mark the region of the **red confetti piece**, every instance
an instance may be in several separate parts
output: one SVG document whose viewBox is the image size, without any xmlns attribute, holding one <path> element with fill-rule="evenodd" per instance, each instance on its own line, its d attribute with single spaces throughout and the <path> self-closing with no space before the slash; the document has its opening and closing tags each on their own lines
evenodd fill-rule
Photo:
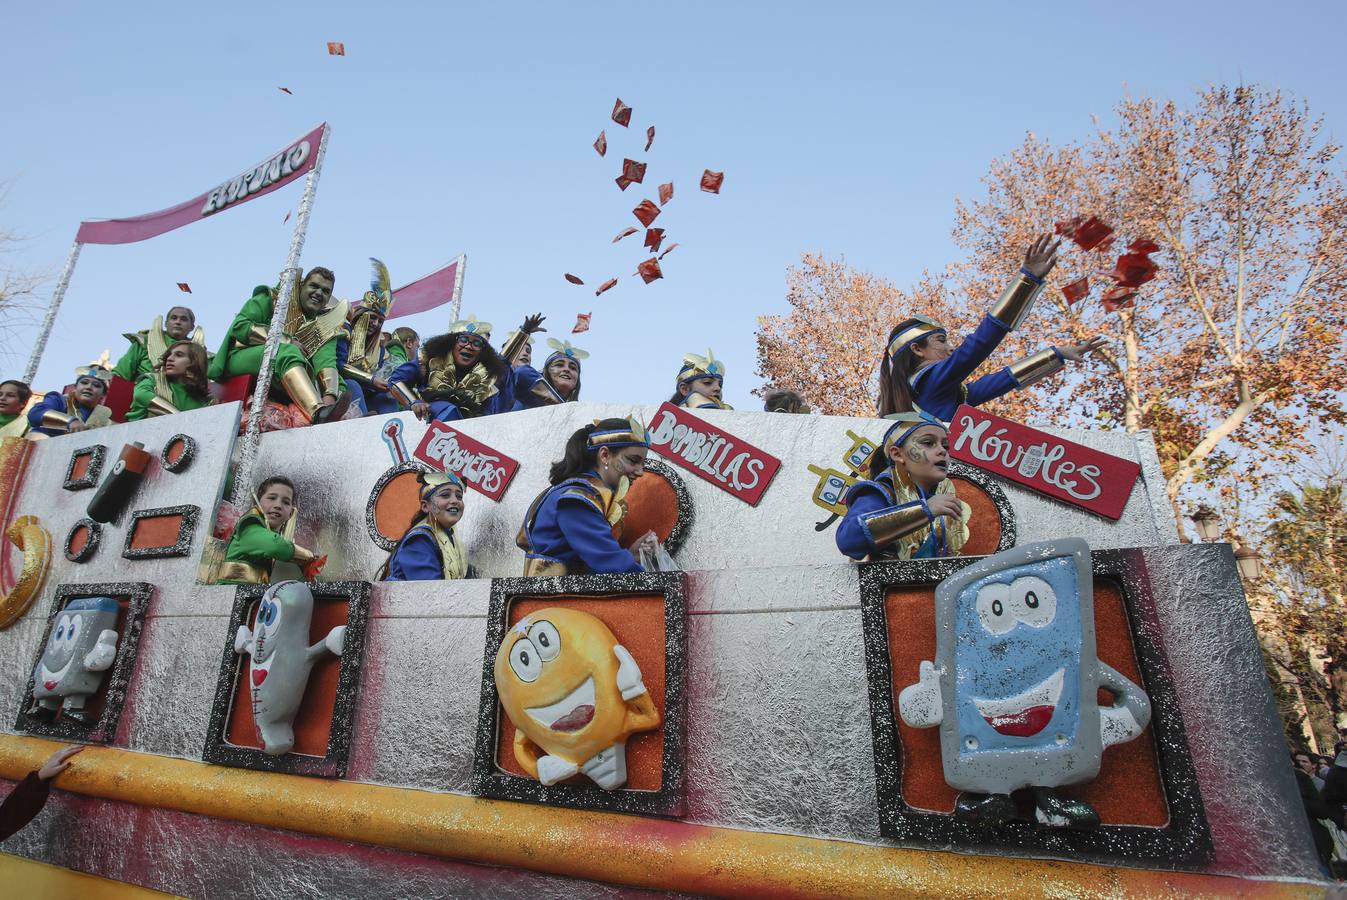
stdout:
<svg viewBox="0 0 1347 900">
<path fill-rule="evenodd" d="M 1102 304 L 1107 312 L 1114 312 L 1126 308 L 1131 308 L 1135 306 L 1136 291 L 1125 287 L 1115 287 L 1106 293 L 1102 299 Z"/>
<path fill-rule="evenodd" d="M 633 213 L 642 225 L 648 228 L 659 215 L 661 211 L 654 203 L 645 198 L 633 211 Z"/>
<path fill-rule="evenodd" d="M 1154 241 L 1144 238 L 1140 238 L 1131 242 L 1128 247 L 1129 252 L 1137 254 L 1148 254 L 1156 252 L 1161 248 Z"/>
<path fill-rule="evenodd" d="M 607 148 L 607 141 L 605 131 L 601 130 L 600 134 L 593 144 L 593 146 L 600 156 L 605 156 Z"/>
<path fill-rule="evenodd" d="M 644 246 L 654 252 L 658 252 L 664 236 L 665 230 L 662 228 L 651 228 L 646 231 Z"/>
<path fill-rule="evenodd" d="M 277 89 L 289 95 L 293 95 L 293 92 L 287 87 L 280 87 Z"/>
<path fill-rule="evenodd" d="M 283 224 L 287 224 L 293 211 L 288 210 L 283 220 Z"/>
<path fill-rule="evenodd" d="M 623 164 L 623 175 L 630 183 L 642 183 L 647 168 L 647 164 L 629 159 L 624 159 Z"/>
<path fill-rule="evenodd" d="M 192 292 L 190 287 L 188 283 L 178 282 L 177 286 L 181 292 L 191 294 Z"/>
<path fill-rule="evenodd" d="M 651 258 L 641 263 L 638 267 L 637 272 L 646 284 L 663 277 L 657 258 L 652 256 Z"/>
<path fill-rule="evenodd" d="M 329 55 L 338 56 L 344 56 L 345 54 L 344 42 L 334 42 L 330 41 L 326 44 Z"/>
<path fill-rule="evenodd" d="M 1090 288 L 1088 276 L 1083 276 L 1060 288 L 1068 304 L 1072 304 L 1088 295 Z"/>
<path fill-rule="evenodd" d="M 1112 275 L 1116 279 L 1118 287 L 1125 288 L 1137 288 L 1155 278 L 1159 267 L 1146 253 L 1130 253 L 1118 257 L 1115 269 Z"/>
<path fill-rule="evenodd" d="M 624 127 L 628 127 L 632 116 L 632 107 L 624 104 L 619 97 L 615 103 L 612 114 L 612 120 Z"/>
<path fill-rule="evenodd" d="M 647 128 L 647 142 L 643 152 L 648 152 L 649 151 L 654 139 L 656 131 L 655 127 L 652 125 Z"/>
<path fill-rule="evenodd" d="M 1054 233 L 1059 236 L 1064 236 L 1074 234 L 1076 230 L 1080 225 L 1082 221 L 1082 217 L 1076 216 L 1068 220 L 1060 220 L 1054 223 Z"/>
<path fill-rule="evenodd" d="M 632 183 L 625 175 L 621 175 L 614 179 L 620 190 L 625 191 L 628 186 Z"/>
<path fill-rule="evenodd" d="M 659 254 L 658 259 L 662 259 L 680 245 L 676 242 L 669 245 L 663 252 Z"/>
<path fill-rule="evenodd" d="M 585 332 L 589 330 L 592 313 L 577 314 L 577 319 L 575 325 L 572 330 L 573 334 Z"/>
<path fill-rule="evenodd" d="M 625 229 L 614 238 L 611 243 L 615 243 L 624 238 L 639 231 L 640 230 L 632 226 Z"/>
<path fill-rule="evenodd" d="M 1094 249 L 1097 251 L 1108 252 L 1111 247 L 1115 244 L 1116 239 L 1116 235 L 1109 235 Z"/>
<path fill-rule="evenodd" d="M 578 277 L 574 275 L 569 273 L 565 273 L 564 278 L 569 282 L 573 284 L 580 285 L 584 284 L 583 280 Z"/>
<path fill-rule="evenodd" d="M 1113 233 L 1113 229 L 1095 217 L 1091 216 L 1082 222 L 1069 237 L 1075 243 L 1085 251 L 1089 251 L 1094 249 Z"/>
<path fill-rule="evenodd" d="M 672 182 L 659 185 L 659 200 L 660 206 L 665 205 L 674 196 L 674 186 Z"/>
<path fill-rule="evenodd" d="M 701 179 L 700 185 L 701 191 L 718 194 L 724 179 L 724 172 L 713 172 L 712 170 L 706 169 Z"/>
<path fill-rule="evenodd" d="M 595 294 L 596 297 L 600 295 L 613 287 L 617 284 L 618 280 L 617 278 L 613 278 L 603 283 L 596 291 Z"/>
</svg>

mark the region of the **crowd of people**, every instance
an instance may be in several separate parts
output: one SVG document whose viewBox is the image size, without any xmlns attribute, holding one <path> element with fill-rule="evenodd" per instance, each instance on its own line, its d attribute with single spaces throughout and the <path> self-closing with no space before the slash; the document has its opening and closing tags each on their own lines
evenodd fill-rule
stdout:
<svg viewBox="0 0 1347 900">
<path fill-rule="evenodd" d="M 1292 752 L 1294 771 L 1313 839 L 1321 862 L 1336 879 L 1347 879 L 1347 741 L 1340 741 L 1335 745 L 1334 756 L 1318 755 L 1302 749 Z"/>
</svg>

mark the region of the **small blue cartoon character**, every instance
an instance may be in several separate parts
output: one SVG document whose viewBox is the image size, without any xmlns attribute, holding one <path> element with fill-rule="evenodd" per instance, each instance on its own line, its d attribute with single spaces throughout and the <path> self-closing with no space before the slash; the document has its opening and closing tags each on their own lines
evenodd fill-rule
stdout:
<svg viewBox="0 0 1347 900">
<path fill-rule="evenodd" d="M 937 665 L 921 661 L 918 682 L 903 689 L 898 696 L 900 716 L 910 727 L 940 727 L 945 780 L 961 791 L 955 815 L 995 824 L 1010 821 L 1018 815 L 1009 793 L 1020 788 L 1032 788 L 1037 823 L 1053 827 L 1091 827 L 1099 823 L 1097 812 L 1086 802 L 1059 796 L 1052 788 L 1089 781 L 1098 775 L 1103 748 L 1136 738 L 1150 720 L 1150 703 L 1138 686 L 1096 657 L 1090 550 L 1082 539 L 1062 539 L 1014 548 L 976 563 L 941 583 L 937 590 Z M 1114 704 L 1102 708 L 1096 703 L 1099 686 L 1113 694 Z"/>
</svg>

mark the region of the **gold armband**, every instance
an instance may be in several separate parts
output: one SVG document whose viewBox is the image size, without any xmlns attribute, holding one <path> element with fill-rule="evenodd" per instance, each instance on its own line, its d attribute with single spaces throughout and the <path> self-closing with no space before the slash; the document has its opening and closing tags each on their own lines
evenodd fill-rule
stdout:
<svg viewBox="0 0 1347 900">
<path fill-rule="evenodd" d="M 335 397 L 340 396 L 341 378 L 338 372 L 335 368 L 324 368 L 318 372 L 318 379 L 321 386 L 321 392 L 325 395 L 331 395 Z"/>
<path fill-rule="evenodd" d="M 881 510 L 860 516 L 860 522 L 877 547 L 886 546 L 899 538 L 917 531 L 927 526 L 932 521 L 924 504 L 919 500 L 910 503 Z"/>
<path fill-rule="evenodd" d="M 294 551 L 291 562 L 301 567 L 313 561 L 316 557 L 316 553 L 295 543 L 293 546 Z"/>
<path fill-rule="evenodd" d="M 525 559 L 524 572 L 524 577 L 558 577 L 570 574 L 568 566 L 562 561 L 530 557 Z"/>
<path fill-rule="evenodd" d="M 348 363 L 340 368 L 341 373 L 344 377 L 349 378 L 357 382 L 366 387 L 373 387 L 373 374 Z"/>
<path fill-rule="evenodd" d="M 1055 349 L 1050 347 L 1008 365 L 1009 371 L 1021 388 L 1027 387 L 1059 371 L 1064 368 L 1064 362 Z"/>
<path fill-rule="evenodd" d="M 513 332 L 502 348 L 500 355 L 507 363 L 511 367 L 518 365 L 523 350 L 530 340 L 530 335 L 521 329 Z"/>
<path fill-rule="evenodd" d="M 75 416 L 55 410 L 44 410 L 41 420 L 41 427 L 52 430 L 66 431 L 74 420 Z"/>
<path fill-rule="evenodd" d="M 1044 286 L 1042 282 L 1037 283 L 1021 272 L 1006 289 L 988 313 L 1012 331 L 1016 330 L 1027 316 L 1038 296 L 1042 293 Z"/>
<path fill-rule="evenodd" d="M 181 412 L 172 403 L 162 397 L 156 395 L 149 403 L 147 407 L 147 417 L 155 417 L 175 414 Z"/>
<path fill-rule="evenodd" d="M 218 577 L 219 582 L 237 582 L 249 584 L 267 584 L 269 580 L 269 573 L 261 568 L 243 561 L 226 561 L 222 564 Z"/>
<path fill-rule="evenodd" d="M 395 396 L 403 406 L 409 408 L 416 403 L 422 402 L 421 396 L 416 388 L 407 382 L 398 382 L 390 385 L 389 392 Z"/>
</svg>

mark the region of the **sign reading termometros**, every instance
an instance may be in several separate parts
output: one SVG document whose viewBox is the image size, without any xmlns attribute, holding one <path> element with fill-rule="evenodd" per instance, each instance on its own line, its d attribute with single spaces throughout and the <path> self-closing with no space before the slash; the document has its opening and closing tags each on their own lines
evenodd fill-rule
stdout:
<svg viewBox="0 0 1347 900">
<path fill-rule="evenodd" d="M 1137 463 L 1050 435 L 1011 420 L 984 412 L 962 404 L 954 414 L 949 435 L 951 457 L 973 465 L 1039 492 L 1115 520 L 1119 519 L 1140 471 Z"/>
<path fill-rule="evenodd" d="M 702 478 L 755 507 L 781 465 L 780 460 L 683 409 L 666 402 L 660 406 L 648 427 L 651 437 L 651 449 Z"/>
<path fill-rule="evenodd" d="M 413 455 L 418 460 L 436 469 L 457 474 L 469 486 L 493 500 L 499 501 L 519 468 L 517 461 L 459 432 L 448 424 L 433 420 Z"/>
</svg>

